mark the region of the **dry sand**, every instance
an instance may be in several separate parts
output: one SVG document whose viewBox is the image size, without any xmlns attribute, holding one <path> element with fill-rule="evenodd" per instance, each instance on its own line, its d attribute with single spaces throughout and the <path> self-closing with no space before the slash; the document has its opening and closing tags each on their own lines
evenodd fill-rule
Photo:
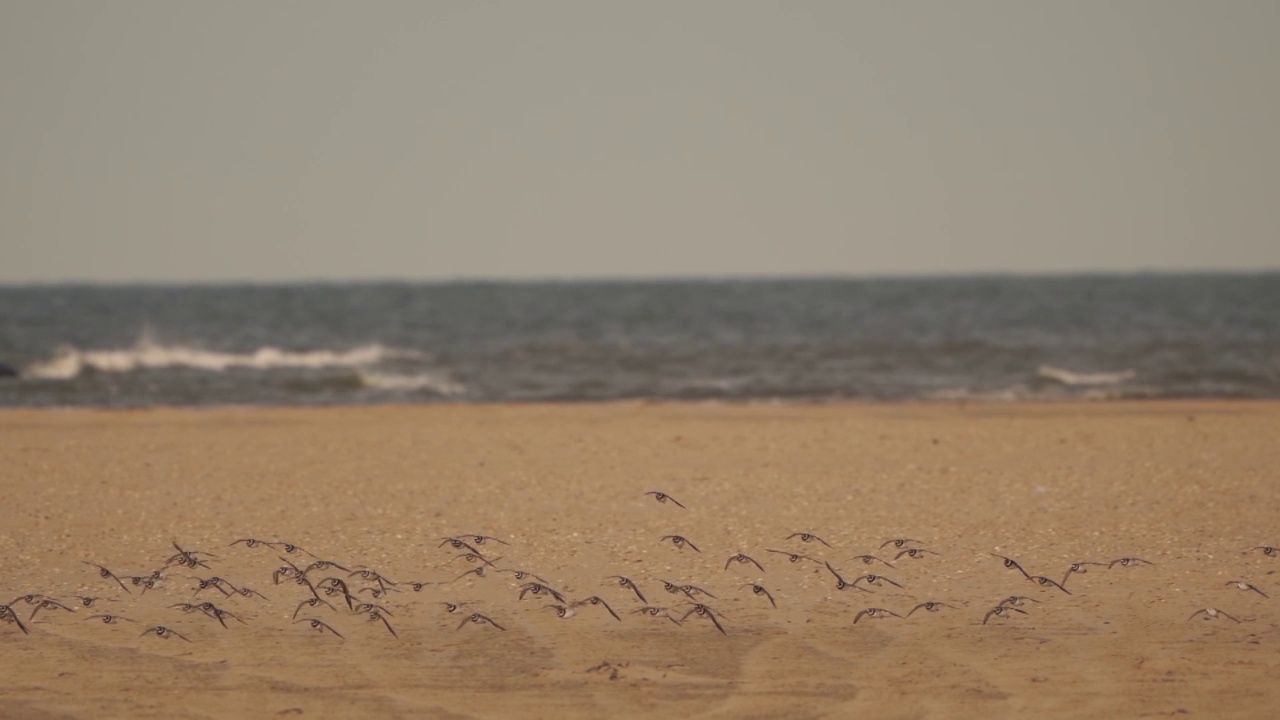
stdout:
<svg viewBox="0 0 1280 720">
<path fill-rule="evenodd" d="M 0 718 L 470 717 L 1147 717 L 1274 717 L 1280 700 L 1280 556 L 1243 550 L 1280 543 L 1280 403 L 1150 403 L 1142 404 L 737 406 L 657 404 L 114 411 L 7 411 L 0 414 L 0 592 L 101 596 L 94 609 L 40 611 L 26 634 L 0 622 Z M 328 560 L 375 568 L 393 580 L 449 581 L 472 566 L 438 539 L 457 533 L 489 533 L 511 544 L 480 546 L 499 566 L 532 570 L 573 599 L 597 594 L 620 613 L 621 623 L 594 605 L 563 621 L 534 596 L 520 600 L 512 575 L 491 574 L 383 597 L 399 640 L 378 623 L 323 607 L 302 612 L 328 621 L 346 640 L 289 621 L 306 588 L 271 582 L 277 551 L 227 545 L 238 538 L 287 539 Z M 207 571 L 263 592 L 270 600 L 199 594 L 244 618 L 224 629 L 212 618 L 165 607 L 191 599 L 195 584 L 176 566 L 156 590 L 127 595 L 81 561 L 94 561 L 122 574 L 144 574 L 166 562 L 173 542 L 215 554 Z M 696 615 L 681 625 L 632 612 L 641 602 L 606 577 L 628 575 L 655 605 L 676 606 L 661 578 L 711 590 L 727 636 Z M 1154 566 L 1093 568 L 1067 582 L 1070 595 L 1029 582 L 989 553 L 1013 556 L 1028 570 L 1060 580 L 1071 562 L 1140 556 Z M 825 567 L 766 552 L 771 547 L 829 560 L 847 579 L 876 571 L 906 586 L 839 591 Z M 893 569 L 852 559 L 865 552 L 892 559 L 884 539 L 914 537 L 941 555 L 897 559 Z M 900 613 L 931 599 L 956 606 L 902 618 L 853 620 L 860 609 L 879 606 Z M 1012 593 L 1034 597 L 1025 613 L 981 623 L 989 608 Z M 460 622 L 441 602 L 468 601 L 507 629 Z M 1244 621 L 1188 619 L 1191 612 L 1211 605 Z M 191 641 L 140 635 L 156 624 L 171 626 Z M 85 620 L 96 609 L 137 620 L 110 625 Z M 766 572 L 725 560 L 739 550 L 762 562 Z M 702 553 L 658 540 L 669 533 L 687 536 Z M 1253 582 L 1271 598 L 1225 586 L 1234 578 Z M 786 538 L 795 531 L 815 532 L 834 547 Z M 665 490 L 688 507 L 657 503 L 648 490 Z M 740 584 L 767 586 L 778 608 Z M 24 623 L 33 608 L 19 601 L 14 608 Z"/>
</svg>

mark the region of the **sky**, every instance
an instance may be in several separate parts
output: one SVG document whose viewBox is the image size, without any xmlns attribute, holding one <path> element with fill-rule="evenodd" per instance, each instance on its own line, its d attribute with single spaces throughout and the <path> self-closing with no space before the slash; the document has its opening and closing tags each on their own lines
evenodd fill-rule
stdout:
<svg viewBox="0 0 1280 720">
<path fill-rule="evenodd" d="M 1280 269 L 1280 2 L 1239 0 L 804 2 L 713 1 L 433 2 L 1 0 L 0 28 L 0 283 L 635 278 L 766 276 L 846 276 Z"/>
</svg>

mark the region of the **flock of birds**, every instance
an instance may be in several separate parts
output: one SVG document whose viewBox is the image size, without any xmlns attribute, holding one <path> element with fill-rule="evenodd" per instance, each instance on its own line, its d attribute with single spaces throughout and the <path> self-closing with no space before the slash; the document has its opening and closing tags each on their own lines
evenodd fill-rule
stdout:
<svg viewBox="0 0 1280 720">
<path fill-rule="evenodd" d="M 324 559 L 291 542 L 240 537 L 227 547 L 272 551 L 280 563 L 270 574 L 274 594 L 293 587 L 291 623 L 342 639 L 344 635 L 328 621 L 345 614 L 381 626 L 392 638 L 400 638 L 390 619 L 396 616 L 388 606 L 399 593 L 418 593 L 429 587 L 448 587 L 465 578 L 510 574 L 516 601 L 539 599 L 560 618 L 567 619 L 588 608 L 598 608 L 619 622 L 623 618 L 607 600 L 597 595 L 573 599 L 547 579 L 529 570 L 498 566 L 488 549 L 509 543 L 491 535 L 463 534 L 441 538 L 438 547 L 459 553 L 450 561 L 463 560 L 475 566 L 450 579 L 435 581 L 393 580 L 371 567 Z M 238 614 L 205 598 L 215 594 L 217 600 L 269 601 L 266 595 L 250 587 L 207 572 L 221 556 L 205 551 L 185 548 L 174 541 L 173 551 L 160 567 L 143 575 L 119 574 L 99 562 L 83 561 L 104 589 L 121 591 L 127 596 L 173 587 L 185 580 L 192 594 L 183 601 L 167 605 L 172 617 L 194 616 L 229 629 L 228 621 L 246 623 Z M 816 571 L 829 574 L 836 590 L 871 594 L 887 585 L 901 589 L 905 586 L 878 570 L 882 567 L 895 571 L 897 562 L 919 560 L 938 553 L 916 539 L 902 537 L 885 540 L 878 548 L 886 558 L 864 553 L 851 559 L 876 569 L 849 579 L 829 561 L 793 550 L 763 548 L 766 553 L 783 557 L 791 564 L 812 563 Z M 725 635 L 724 613 L 711 606 L 718 596 L 700 586 L 653 579 L 675 602 L 669 605 L 652 604 L 638 583 L 628 576 L 614 575 L 603 579 L 625 592 L 623 600 L 640 604 L 627 612 L 662 619 L 681 627 L 691 618 L 705 621 Z M 37 616 L 90 610 L 85 620 L 111 625 L 137 621 L 101 608 L 104 597 L 85 595 L 57 597 L 32 591 L 0 605 L 0 620 L 27 635 Z M 992 553 L 992 559 L 1039 588 L 1071 595 L 1067 585 L 1074 575 L 1087 573 L 1091 567 L 1111 569 L 1154 565 L 1141 557 L 1125 556 L 1104 562 L 1081 561 L 1070 564 L 1060 579 L 1028 572 L 1016 558 Z M 854 615 L 853 625 L 864 619 L 908 618 L 920 610 L 929 613 L 961 609 L 948 602 L 929 600 L 899 612 L 883 607 L 864 607 Z M 457 631 L 474 624 L 504 631 L 506 626 L 486 614 L 470 610 L 475 601 L 440 600 L 444 612 L 461 616 Z M 1025 595 L 1010 595 L 984 611 L 982 623 L 1028 614 L 1024 608 L 1041 601 Z M 192 641 L 168 620 L 146 624 L 141 636 Z M 784 540 L 818 548 L 833 549 L 827 541 L 812 532 L 798 530 Z M 1187 618 L 1241 622 L 1241 618 L 1211 606 L 1198 609 Z M 777 609 L 775 595 L 760 582 L 745 582 L 738 586 Z M 765 573 L 764 565 L 757 559 L 739 551 L 727 557 L 723 568 L 727 571 L 736 564 L 747 565 Z M 663 535 L 661 541 L 681 550 L 703 553 L 687 536 Z M 1224 585 L 1269 598 L 1265 592 L 1246 580 L 1230 580 Z M 644 493 L 659 503 L 686 506 L 662 490 Z M 1261 544 L 1244 552 L 1280 557 L 1280 548 Z"/>
</svg>

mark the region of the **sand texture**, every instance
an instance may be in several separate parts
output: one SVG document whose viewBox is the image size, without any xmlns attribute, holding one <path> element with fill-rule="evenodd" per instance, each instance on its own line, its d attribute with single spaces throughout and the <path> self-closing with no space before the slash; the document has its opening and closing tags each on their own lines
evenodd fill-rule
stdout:
<svg viewBox="0 0 1280 720">
<path fill-rule="evenodd" d="M 1280 403 L 1063 403 L 1053 405 L 716 406 L 671 404 L 0 412 L 0 603 L 10 600 L 16 622 L 0 623 L 0 718 L 690 718 L 1273 717 L 1280 707 L 1280 557 L 1250 548 L 1280 545 Z M 356 601 L 384 605 L 382 620 L 351 613 L 340 593 L 297 616 L 320 619 L 345 638 L 290 621 L 311 590 L 287 578 L 273 583 L 283 558 L 304 566 L 315 559 L 280 547 L 229 545 L 240 538 L 287 541 L 349 569 L 319 568 L 307 576 L 345 578 Z M 494 570 L 455 578 L 478 566 L 440 539 L 479 532 L 495 539 L 476 546 L 497 568 L 527 570 L 572 601 L 598 596 L 562 619 L 544 593 L 519 598 L 521 580 Z M 692 607 L 683 593 L 667 593 L 662 582 L 702 587 L 726 634 L 695 611 L 680 624 L 635 611 L 645 604 L 611 575 L 630 577 L 649 602 L 681 617 Z M 148 592 L 127 592 L 85 562 L 145 577 L 176 554 L 173 541 L 210 566 L 171 564 Z M 1070 593 L 1030 581 L 991 553 L 1015 559 L 1029 573 L 1062 582 L 1069 564 L 1137 557 L 1155 564 L 1088 566 L 1065 581 Z M 218 576 L 267 597 L 226 596 L 189 578 Z M 209 601 L 235 615 L 217 618 L 168 606 Z M 398 584 L 380 598 L 377 583 L 347 572 L 369 567 Z M 983 624 L 986 613 L 1007 595 L 1032 600 Z M 826 561 L 847 581 L 872 573 L 902 585 L 863 580 L 841 591 Z M 40 592 L 75 611 L 29 604 L 18 596 Z M 1240 620 L 1187 618 L 1198 609 L 1216 607 Z M 916 559 L 884 541 L 913 538 Z M 883 608 L 910 618 L 861 616 L 859 610 Z M 190 640 L 142 633 L 165 625 Z M 472 611 L 505 627 L 465 622 Z M 686 508 L 644 494 L 665 490 Z M 660 539 L 682 535 L 702 552 Z"/>
</svg>

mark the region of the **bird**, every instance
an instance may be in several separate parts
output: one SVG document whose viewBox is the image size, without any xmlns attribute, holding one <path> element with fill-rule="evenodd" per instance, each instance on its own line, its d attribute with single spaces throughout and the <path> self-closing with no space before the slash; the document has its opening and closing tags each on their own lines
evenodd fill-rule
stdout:
<svg viewBox="0 0 1280 720">
<path fill-rule="evenodd" d="M 633 591 L 638 599 L 643 603 L 647 604 L 647 601 L 644 596 L 632 580 L 624 576 L 617 575 L 611 576 L 607 579 L 617 579 L 620 587 L 627 588 Z"/>
<path fill-rule="evenodd" d="M 1111 568 L 1118 564 L 1124 567 L 1131 567 L 1141 565 L 1154 565 L 1154 563 L 1140 558 L 1132 557 L 1124 557 L 1112 561 L 1108 564 L 1108 568 Z"/>
<path fill-rule="evenodd" d="M 1056 587 L 1063 592 L 1067 594 L 1073 594 L 1058 582 L 1050 578 L 1043 576 L 1028 576 L 1028 579 L 1035 582 L 1044 587 L 1052 586 Z"/>
<path fill-rule="evenodd" d="M 828 547 L 828 548 L 832 547 L 829 543 L 822 538 L 814 534 L 807 532 L 794 532 L 787 537 L 788 540 L 792 538 L 799 537 L 802 542 L 808 543 L 816 541 Z"/>
<path fill-rule="evenodd" d="M 1072 574 L 1083 574 L 1087 573 L 1087 566 L 1096 566 L 1107 567 L 1108 564 L 1090 561 L 1081 561 L 1070 564 L 1060 584 L 1064 586 Z"/>
<path fill-rule="evenodd" d="M 856 580 L 852 583 L 847 582 L 835 569 L 829 562 L 824 563 L 826 567 L 836 579 L 836 589 L 842 591 L 847 589 L 851 589 L 866 592 L 872 592 L 856 585 Z"/>
<path fill-rule="evenodd" d="M 1005 556 L 993 553 L 990 554 L 993 556 L 999 558 L 1003 561 L 1004 566 L 1009 569 L 1016 569 L 1028 579 L 1032 577 L 1029 573 L 1028 574 L 1017 561 Z"/>
<path fill-rule="evenodd" d="M 562 619 L 566 619 L 576 615 L 576 609 L 572 606 L 567 606 L 556 604 L 550 604 L 543 607 L 553 609 L 556 611 L 558 617 Z"/>
<path fill-rule="evenodd" d="M 715 613 L 707 606 L 700 604 L 695 604 L 692 608 L 683 615 L 680 619 L 681 624 L 692 614 L 696 614 L 699 616 L 709 618 L 718 630 L 723 634 L 728 635 L 718 620 Z"/>
<path fill-rule="evenodd" d="M 737 554 L 730 556 L 726 562 L 725 569 L 727 571 L 732 563 L 736 562 L 743 564 L 749 563 L 755 565 L 762 573 L 766 570 L 754 559 L 742 553 L 737 553 Z"/>
<path fill-rule="evenodd" d="M 292 621 L 295 623 L 304 622 L 308 623 L 310 627 L 316 630 L 322 634 L 326 631 L 344 640 L 343 635 L 321 620 L 317 618 L 303 618 Z"/>
<path fill-rule="evenodd" d="M 1227 586 L 1234 586 L 1241 590 L 1252 591 L 1260 595 L 1265 598 L 1269 597 L 1268 595 L 1253 585 L 1242 580 L 1231 580 L 1224 584 Z"/>
<path fill-rule="evenodd" d="M 934 601 L 928 601 L 917 605 L 909 611 L 905 617 L 909 617 L 918 610 L 923 609 L 929 612 L 938 612 L 942 608 L 948 608 L 955 609 L 955 606 L 946 603 Z"/>
<path fill-rule="evenodd" d="M 682 536 L 678 535 L 668 535 L 662 537 L 661 540 L 664 541 L 670 540 L 675 547 L 682 549 L 686 544 L 695 551 L 700 553 L 701 552 L 699 548 L 691 542 Z"/>
<path fill-rule="evenodd" d="M 597 596 L 593 596 L 571 603 L 571 607 L 579 607 L 585 605 L 600 605 L 604 607 L 614 619 L 620 621 L 621 619 L 608 603 Z"/>
<path fill-rule="evenodd" d="M 861 610 L 855 617 L 853 624 L 856 624 L 864 616 L 875 619 L 885 618 L 891 616 L 900 618 L 903 616 L 886 609 L 873 607 Z"/>
<path fill-rule="evenodd" d="M 866 564 L 870 565 L 874 562 L 879 562 L 891 568 L 895 568 L 896 566 L 889 562 L 872 555 L 866 554 L 852 557 L 851 560 L 859 560 Z"/>
<path fill-rule="evenodd" d="M 987 612 L 983 619 L 982 624 L 986 624 L 991 617 L 1004 617 L 1010 612 L 1016 612 L 1026 615 L 1026 612 L 1016 607 L 1009 605 L 1001 604 L 993 608 Z"/>
<path fill-rule="evenodd" d="M 461 628 L 469 623 L 482 624 L 487 624 L 491 625 L 497 629 L 505 631 L 505 628 L 486 616 L 478 613 L 472 613 L 460 623 L 457 629 L 460 630 Z"/>
<path fill-rule="evenodd" d="M 804 560 L 808 560 L 820 564 L 820 561 L 809 556 L 775 549 L 766 549 L 767 552 L 786 555 L 790 563 L 798 563 Z"/>
<path fill-rule="evenodd" d="M 940 553 L 923 548 L 907 548 L 902 550 L 895 555 L 894 560 L 898 560 L 905 555 L 913 559 L 917 559 L 922 557 L 926 554 L 940 555 Z"/>
<path fill-rule="evenodd" d="M 648 496 L 652 496 L 660 503 L 665 503 L 669 501 L 681 508 L 687 509 L 685 505 L 684 505 L 673 497 L 661 491 L 649 491 L 644 494 Z"/>
<path fill-rule="evenodd" d="M 1198 609 L 1188 617 L 1188 621 L 1202 614 L 1204 615 L 1206 620 L 1211 619 L 1215 619 L 1221 616 L 1238 623 L 1241 621 L 1233 616 L 1225 612 L 1211 607 Z"/>
<path fill-rule="evenodd" d="M 752 583 L 747 583 L 740 586 L 740 588 L 745 587 L 750 587 L 755 595 L 762 595 L 766 597 L 774 608 L 778 607 L 775 600 L 765 587 L 761 585 Z"/>
<path fill-rule="evenodd" d="M 172 635 L 187 642 L 191 641 L 183 635 L 172 629 L 164 626 L 153 626 L 143 632 L 142 636 L 149 634 L 155 634 L 158 638 L 169 639 Z"/>
</svg>

